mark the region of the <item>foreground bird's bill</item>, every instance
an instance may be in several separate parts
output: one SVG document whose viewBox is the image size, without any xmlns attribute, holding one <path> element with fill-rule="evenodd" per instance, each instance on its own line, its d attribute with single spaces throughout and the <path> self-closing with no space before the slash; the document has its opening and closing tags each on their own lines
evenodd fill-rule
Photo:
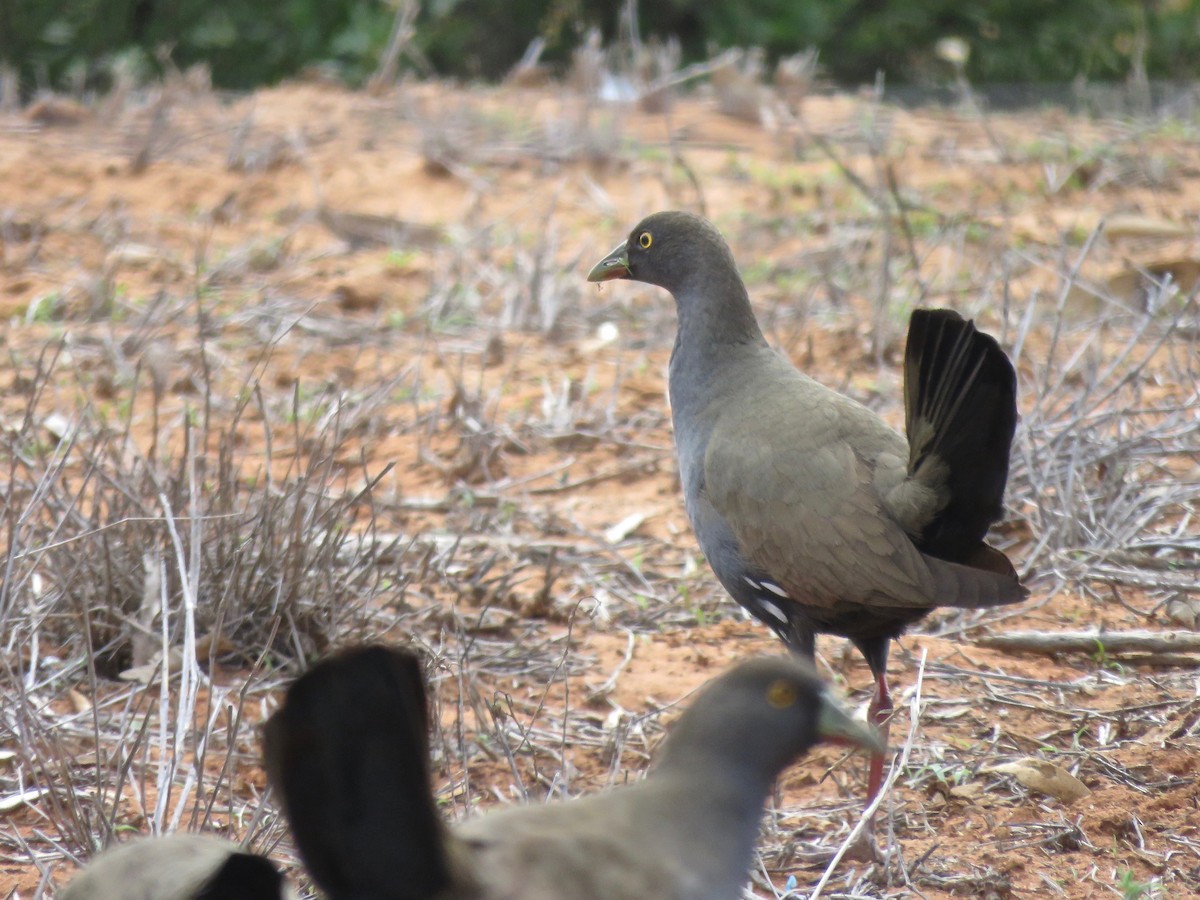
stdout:
<svg viewBox="0 0 1200 900">
<path fill-rule="evenodd" d="M 826 694 L 821 705 L 818 723 L 818 732 L 823 739 L 835 743 L 860 746 L 874 753 L 887 753 L 887 745 L 875 729 L 852 718 L 839 702 Z"/>
<path fill-rule="evenodd" d="M 622 242 L 593 267 L 589 273 L 587 280 L 591 282 L 601 282 L 609 280 L 626 278 L 630 276 L 627 242 Z"/>
</svg>

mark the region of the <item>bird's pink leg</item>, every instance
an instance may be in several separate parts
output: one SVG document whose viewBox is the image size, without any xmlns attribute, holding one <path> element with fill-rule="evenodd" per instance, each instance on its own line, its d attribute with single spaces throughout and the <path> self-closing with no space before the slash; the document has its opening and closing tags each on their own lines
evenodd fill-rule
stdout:
<svg viewBox="0 0 1200 900">
<path fill-rule="evenodd" d="M 887 745 L 890 718 L 893 710 L 893 706 L 886 680 L 886 672 L 881 672 L 876 679 L 876 692 L 868 708 L 868 721 L 878 729 L 881 740 Z M 885 753 L 871 753 L 868 781 L 868 791 L 866 801 L 868 805 L 874 800 L 882 785 Z"/>
</svg>

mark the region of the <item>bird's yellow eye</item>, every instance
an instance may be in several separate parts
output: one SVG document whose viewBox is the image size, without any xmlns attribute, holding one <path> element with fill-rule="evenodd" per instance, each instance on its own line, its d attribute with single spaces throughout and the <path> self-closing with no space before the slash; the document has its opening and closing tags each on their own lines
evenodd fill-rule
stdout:
<svg viewBox="0 0 1200 900">
<path fill-rule="evenodd" d="M 649 249 L 653 242 L 652 235 L 648 232 L 642 232 L 639 237 L 638 240 L 639 245 L 644 249 Z"/>
<path fill-rule="evenodd" d="M 774 709 L 785 709 L 796 703 L 797 693 L 795 686 L 789 681 L 781 679 L 773 682 L 769 687 L 767 693 L 767 701 Z"/>
</svg>

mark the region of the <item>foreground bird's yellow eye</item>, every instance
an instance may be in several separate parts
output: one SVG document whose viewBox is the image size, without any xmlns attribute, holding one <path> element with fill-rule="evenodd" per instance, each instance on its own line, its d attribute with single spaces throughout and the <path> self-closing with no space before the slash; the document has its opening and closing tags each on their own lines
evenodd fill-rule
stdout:
<svg viewBox="0 0 1200 900">
<path fill-rule="evenodd" d="M 644 249 L 649 249 L 653 241 L 652 235 L 648 232 L 642 232 L 638 239 L 639 244 Z"/>
<path fill-rule="evenodd" d="M 767 693 L 767 702 L 776 709 L 785 709 L 793 705 L 797 698 L 797 693 L 794 685 L 788 681 L 780 679 L 773 682 L 769 687 Z"/>
</svg>

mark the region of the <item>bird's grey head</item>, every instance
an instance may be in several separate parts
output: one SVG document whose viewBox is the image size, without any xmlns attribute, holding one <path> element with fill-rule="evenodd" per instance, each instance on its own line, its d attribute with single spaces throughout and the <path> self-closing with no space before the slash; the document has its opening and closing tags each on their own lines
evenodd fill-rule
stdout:
<svg viewBox="0 0 1200 900">
<path fill-rule="evenodd" d="M 631 231 L 627 240 L 616 248 L 591 270 L 588 279 L 595 282 L 616 279 L 626 279 L 644 282 L 665 288 L 677 296 L 691 286 L 704 284 L 713 274 L 736 273 L 736 267 L 728 244 L 714 225 L 703 217 L 686 211 L 662 211 L 646 217 Z"/>
<path fill-rule="evenodd" d="M 749 778 L 769 782 L 805 751 L 821 741 L 846 743 L 882 751 L 879 739 L 867 726 L 852 719 L 834 698 L 808 663 L 792 656 L 769 656 L 743 662 L 705 687 L 672 731 L 659 765 L 712 765 L 726 771 L 739 770 Z"/>
</svg>

